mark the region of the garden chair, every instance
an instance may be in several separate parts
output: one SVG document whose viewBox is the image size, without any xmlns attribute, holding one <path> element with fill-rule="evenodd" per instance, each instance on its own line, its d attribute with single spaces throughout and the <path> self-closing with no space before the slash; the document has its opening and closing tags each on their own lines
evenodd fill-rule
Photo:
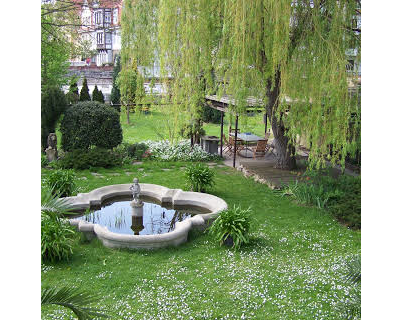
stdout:
<svg viewBox="0 0 403 320">
<path fill-rule="evenodd" d="M 227 139 L 225 135 L 226 134 L 223 134 L 224 146 L 223 151 L 227 153 L 232 153 L 232 146 L 228 140 Z"/>
<path fill-rule="evenodd" d="M 266 153 L 270 151 L 270 153 L 274 154 L 274 140 L 272 141 L 271 142 L 266 144 L 266 148 L 265 149 Z M 265 138 L 266 139 L 268 140 L 271 134 L 269 129 L 267 133 L 266 131 Z"/>
<path fill-rule="evenodd" d="M 236 146 L 237 150 L 238 155 L 241 150 L 245 149 L 245 147 L 239 139 Z M 232 153 L 235 148 L 235 141 L 234 137 L 230 136 L 229 139 L 229 143 L 231 147 Z"/>
<path fill-rule="evenodd" d="M 260 140 L 258 141 L 256 146 L 253 150 L 253 158 L 257 158 L 255 157 L 259 156 L 263 157 L 266 153 L 267 139 L 263 139 L 265 140 Z"/>
</svg>

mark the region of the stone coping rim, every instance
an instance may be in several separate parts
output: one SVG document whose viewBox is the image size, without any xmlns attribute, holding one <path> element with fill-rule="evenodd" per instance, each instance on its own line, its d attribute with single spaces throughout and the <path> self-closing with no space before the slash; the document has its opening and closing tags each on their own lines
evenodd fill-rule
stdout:
<svg viewBox="0 0 403 320">
<path fill-rule="evenodd" d="M 221 211 L 227 209 L 227 203 L 222 199 L 210 194 L 184 191 L 180 189 L 170 189 L 160 185 L 140 183 L 141 193 L 139 195 L 149 197 L 162 203 L 172 203 L 172 206 L 179 205 L 187 205 L 203 207 L 211 211 L 210 213 L 198 214 L 186 220 L 176 223 L 175 229 L 168 233 L 152 235 L 135 235 L 121 234 L 109 231 L 106 227 L 81 220 L 69 220 L 70 224 L 77 227 L 80 232 L 93 233 L 108 246 L 119 247 L 133 247 L 129 244 L 137 245 L 144 245 L 153 248 L 153 244 L 160 248 L 163 243 L 167 245 L 174 244 L 178 244 L 186 241 L 189 230 L 194 226 L 204 226 L 208 220 L 216 218 Z M 133 184 L 118 184 L 98 188 L 93 190 L 88 193 L 81 193 L 76 196 L 65 198 L 72 207 L 76 210 L 81 210 L 89 208 L 96 205 L 100 205 L 109 199 L 119 196 L 131 196 L 131 192 L 129 188 Z"/>
</svg>

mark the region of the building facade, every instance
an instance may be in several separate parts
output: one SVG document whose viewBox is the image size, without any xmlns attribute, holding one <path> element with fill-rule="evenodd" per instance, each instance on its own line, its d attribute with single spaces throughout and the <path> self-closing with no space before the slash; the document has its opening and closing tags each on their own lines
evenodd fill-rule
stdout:
<svg viewBox="0 0 403 320">
<path fill-rule="evenodd" d="M 80 32 L 81 40 L 86 42 L 88 44 L 88 48 L 96 54 L 91 57 L 81 57 L 83 61 L 73 61 L 72 64 L 76 66 L 93 63 L 98 66 L 111 65 L 114 63 L 115 56 L 121 51 L 121 31 L 120 22 L 122 7 L 122 0 L 108 0 L 90 1 L 84 0 L 80 9 L 81 21 L 82 25 L 79 32 Z"/>
</svg>

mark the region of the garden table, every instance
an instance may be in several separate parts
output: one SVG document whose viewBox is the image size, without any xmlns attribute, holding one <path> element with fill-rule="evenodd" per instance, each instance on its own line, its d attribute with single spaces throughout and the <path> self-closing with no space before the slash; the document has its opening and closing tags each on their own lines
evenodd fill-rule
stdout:
<svg viewBox="0 0 403 320">
<path fill-rule="evenodd" d="M 245 150 L 245 154 L 244 156 L 240 154 L 240 155 L 244 157 L 248 157 L 247 150 L 248 152 L 248 150 L 252 152 L 252 150 L 248 147 L 250 142 L 256 142 L 261 140 L 265 140 L 265 138 L 261 137 L 258 136 L 251 133 L 238 133 L 237 136 L 237 140 L 243 141 L 244 142 L 246 146 Z M 230 137 L 231 136 L 235 137 L 235 133 L 230 133 Z M 252 153 L 251 156 L 249 157 L 252 157 Z"/>
</svg>

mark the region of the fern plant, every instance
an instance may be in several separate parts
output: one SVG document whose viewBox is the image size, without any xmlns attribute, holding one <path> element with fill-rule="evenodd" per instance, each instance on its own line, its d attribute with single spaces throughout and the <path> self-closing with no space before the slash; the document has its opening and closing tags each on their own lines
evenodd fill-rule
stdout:
<svg viewBox="0 0 403 320">
<path fill-rule="evenodd" d="M 235 206 L 231 209 L 228 209 L 221 212 L 219 216 L 214 222 L 210 228 L 209 232 L 213 237 L 217 241 L 222 245 L 222 244 L 226 243 L 227 239 L 232 239 L 234 248 L 239 249 L 241 245 L 249 243 L 249 233 L 252 221 L 251 216 L 251 212 L 250 208 L 244 209 Z"/>
</svg>

